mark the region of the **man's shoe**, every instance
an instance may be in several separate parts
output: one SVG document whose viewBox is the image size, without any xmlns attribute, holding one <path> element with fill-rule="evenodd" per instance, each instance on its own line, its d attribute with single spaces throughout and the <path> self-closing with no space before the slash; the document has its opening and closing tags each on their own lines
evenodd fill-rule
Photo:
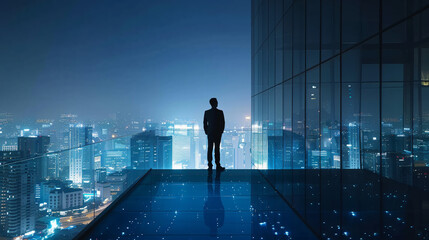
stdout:
<svg viewBox="0 0 429 240">
<path fill-rule="evenodd" d="M 213 166 L 214 165 L 208 165 L 208 170 L 212 170 Z"/>
<path fill-rule="evenodd" d="M 222 165 L 217 165 L 216 168 L 216 170 L 224 171 L 225 169 L 225 167 L 220 166 Z"/>
</svg>

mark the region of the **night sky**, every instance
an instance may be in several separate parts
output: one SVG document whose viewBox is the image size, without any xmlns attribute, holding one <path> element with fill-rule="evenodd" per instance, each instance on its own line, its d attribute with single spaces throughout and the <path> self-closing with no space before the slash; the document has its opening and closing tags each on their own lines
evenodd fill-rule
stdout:
<svg viewBox="0 0 429 240">
<path fill-rule="evenodd" d="M 158 120 L 172 120 L 176 118 L 202 121 L 203 113 L 209 106 L 210 97 L 218 97 L 219 108 L 224 110 L 228 128 L 234 123 L 243 122 L 245 116 L 250 114 L 250 0 L 190 0 L 84 1 L 10 1 L 0 2 L 0 112 L 11 112 L 24 118 L 55 117 L 62 113 L 76 113 L 83 118 L 101 120 L 116 112 L 129 112 Z"/>
</svg>

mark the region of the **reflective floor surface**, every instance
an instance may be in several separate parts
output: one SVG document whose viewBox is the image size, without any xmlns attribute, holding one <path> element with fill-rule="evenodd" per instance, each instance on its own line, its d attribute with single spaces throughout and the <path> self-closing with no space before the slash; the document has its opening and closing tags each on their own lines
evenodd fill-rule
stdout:
<svg viewBox="0 0 429 240">
<path fill-rule="evenodd" d="M 126 197 L 93 228 L 86 239 L 163 239 L 167 240 L 176 239 L 308 239 L 317 239 L 316 235 L 312 232 L 264 178 L 262 174 L 255 170 L 227 170 L 223 172 L 200 170 L 152 170 Z"/>
<path fill-rule="evenodd" d="M 272 184 L 313 231 L 324 239 L 342 239 L 346 240 L 353 239 L 404 239 L 408 240 L 419 239 L 429 239 L 429 189 L 420 189 L 385 178 L 366 170 L 350 169 L 290 169 L 288 170 L 261 170 L 268 182 Z M 419 180 L 415 178 L 415 182 Z"/>
</svg>

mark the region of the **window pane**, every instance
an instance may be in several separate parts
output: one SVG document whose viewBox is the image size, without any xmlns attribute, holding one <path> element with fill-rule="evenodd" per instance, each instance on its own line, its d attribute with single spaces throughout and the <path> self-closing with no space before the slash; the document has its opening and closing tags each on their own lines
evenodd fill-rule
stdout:
<svg viewBox="0 0 429 240">
<path fill-rule="evenodd" d="M 283 127 L 284 156 L 284 168 L 287 169 L 292 169 L 292 80 L 289 80 L 283 84 L 284 90 L 283 95 L 283 116 L 284 120 L 283 121 L 284 127 Z"/>
<path fill-rule="evenodd" d="M 348 48 L 361 41 L 377 33 L 379 28 L 379 1 L 369 0 L 362 0 L 358 1 L 342 1 L 342 38 L 343 50 Z"/>
<path fill-rule="evenodd" d="M 321 17 L 321 47 L 322 61 L 323 61 L 339 53 L 340 45 L 340 30 L 339 26 L 340 16 L 340 0 L 322 0 L 321 3 L 322 14 Z"/>
<path fill-rule="evenodd" d="M 305 165 L 305 124 L 304 126 L 305 118 L 305 78 L 304 73 L 298 76 L 293 78 L 293 147 L 293 156 L 292 158 L 294 171 L 292 172 L 293 176 L 293 199 L 292 201 L 294 206 L 301 215 L 305 215 L 305 183 L 305 173 L 304 169 Z"/>
<path fill-rule="evenodd" d="M 305 129 L 304 123 L 305 119 L 305 81 L 304 74 L 301 74 L 293 79 L 293 117 L 292 121 L 293 125 L 293 168 L 296 169 L 300 169 L 304 168 L 304 164 L 305 142 L 304 143 Z"/>
<path fill-rule="evenodd" d="M 362 83 L 361 88 L 361 96 L 365 96 L 361 98 L 361 156 L 362 168 L 378 174 L 380 173 L 380 123 L 380 83 Z"/>
<path fill-rule="evenodd" d="M 293 28 L 292 21 L 292 11 L 290 11 L 286 13 L 284 20 L 284 66 L 283 68 L 284 80 L 290 79 L 292 76 L 292 39 L 292 30 L 293 32 L 292 26 Z"/>
<path fill-rule="evenodd" d="M 305 70 L 305 12 L 305 0 L 299 0 L 294 3 L 293 8 L 293 75 L 297 75 Z"/>
<path fill-rule="evenodd" d="M 275 53 L 275 72 L 276 72 L 275 76 L 275 80 L 276 84 L 281 83 L 283 80 L 283 22 L 281 21 L 277 27 L 276 30 L 276 38 L 275 42 L 276 46 Z"/>
<path fill-rule="evenodd" d="M 397 22 L 406 18 L 406 17 L 411 15 L 418 10 L 423 8 L 429 4 L 429 0 L 382 0 L 382 7 L 383 29 Z"/>
<path fill-rule="evenodd" d="M 342 61 L 342 82 L 343 80 L 342 89 L 342 169 L 362 169 L 361 147 L 362 133 L 361 129 L 362 111 L 362 107 L 361 103 L 367 98 L 362 92 L 362 84 L 366 82 L 379 82 L 379 59 L 378 36 L 343 54 Z M 377 98 L 375 103 L 379 102 Z"/>
<path fill-rule="evenodd" d="M 320 232 L 320 155 L 320 120 L 319 116 L 320 110 L 320 92 L 319 69 L 318 67 L 307 72 L 306 77 L 306 153 L 307 154 L 306 167 L 306 218 L 308 222 L 316 232 Z"/>
<path fill-rule="evenodd" d="M 283 136 L 282 132 L 283 116 L 283 103 L 282 105 L 283 98 L 282 94 L 283 88 L 281 85 L 275 87 L 272 91 L 272 93 L 270 89 L 270 96 L 274 101 L 275 110 L 274 117 L 274 122 L 271 133 L 268 138 L 269 144 L 268 149 L 269 147 L 269 156 L 268 169 L 283 169 Z"/>
<path fill-rule="evenodd" d="M 340 134 L 339 130 L 340 118 L 340 100 L 339 65 L 339 58 L 337 57 L 322 65 L 321 70 L 321 93 L 320 97 L 321 105 L 321 168 L 340 168 L 339 143 Z"/>
<path fill-rule="evenodd" d="M 306 24 L 306 68 L 311 67 L 319 63 L 320 49 L 320 0 L 307 0 L 306 7 L 306 12 L 307 10 L 306 17 L 307 15 Z"/>
<path fill-rule="evenodd" d="M 283 116 L 284 120 L 283 121 L 284 126 L 283 129 L 284 159 L 284 169 L 290 169 L 286 172 L 284 172 L 284 180 L 285 184 L 282 193 L 289 201 L 292 201 L 292 185 L 293 177 L 291 173 L 292 165 L 292 140 L 293 142 L 292 133 L 292 79 L 283 84 L 284 89 L 283 90 L 283 107 L 284 111 Z"/>
<path fill-rule="evenodd" d="M 274 30 L 276 23 L 276 1 L 267 1 L 269 6 L 269 33 L 270 33 Z"/>
<path fill-rule="evenodd" d="M 320 168 L 320 120 L 319 116 L 320 110 L 319 103 L 320 105 L 320 89 L 319 72 L 319 68 L 315 68 L 307 72 L 306 91 L 306 137 L 307 163 L 306 168 L 315 169 Z"/>
<path fill-rule="evenodd" d="M 276 44 L 275 40 L 276 40 L 275 32 L 273 32 L 270 36 L 269 40 L 268 65 L 268 87 L 271 87 L 275 85 L 275 73 L 276 75 L 275 68 L 275 58 L 276 60 L 275 51 Z"/>
<path fill-rule="evenodd" d="M 262 85 L 262 91 L 267 89 L 269 86 L 269 41 L 266 41 L 263 45 L 261 51 L 262 60 L 261 64 L 262 68 L 262 79 L 261 77 Z"/>
<path fill-rule="evenodd" d="M 276 4 L 276 23 L 277 23 L 282 19 L 284 11 L 283 7 L 284 3 L 284 0 L 275 0 Z"/>
</svg>

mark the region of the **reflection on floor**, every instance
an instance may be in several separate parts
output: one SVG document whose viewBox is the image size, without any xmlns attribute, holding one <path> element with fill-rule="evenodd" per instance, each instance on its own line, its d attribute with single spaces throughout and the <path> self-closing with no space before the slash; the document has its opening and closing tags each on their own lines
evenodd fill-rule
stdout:
<svg viewBox="0 0 429 240">
<path fill-rule="evenodd" d="M 135 189 L 114 208 L 105 218 L 101 220 L 89 234 L 89 239 L 234 239 L 318 239 L 314 234 L 288 206 L 275 190 L 268 183 L 257 170 L 227 170 L 221 173 L 214 170 L 211 174 L 208 170 L 152 170 Z"/>
<path fill-rule="evenodd" d="M 326 239 L 429 239 L 429 192 L 402 184 L 365 170 L 353 169 L 340 170 L 336 169 L 295 169 L 291 170 L 265 170 L 261 171 L 269 182 L 286 200 L 316 234 Z"/>
</svg>

